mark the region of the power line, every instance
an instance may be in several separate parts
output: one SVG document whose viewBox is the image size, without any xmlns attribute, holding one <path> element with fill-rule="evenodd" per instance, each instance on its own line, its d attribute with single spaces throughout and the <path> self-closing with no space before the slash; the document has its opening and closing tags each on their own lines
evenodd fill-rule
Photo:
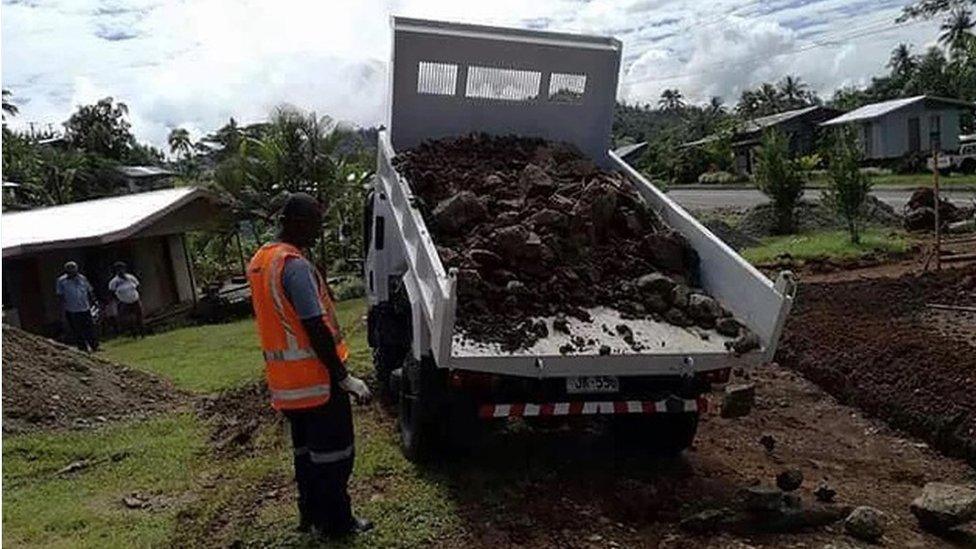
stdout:
<svg viewBox="0 0 976 549">
<path fill-rule="evenodd" d="M 916 20 L 911 22 L 888 24 L 881 28 L 871 29 L 880 23 L 872 23 L 850 32 L 850 30 L 826 35 L 826 37 L 782 52 L 765 55 L 759 55 L 747 59 L 731 62 L 722 61 L 708 64 L 707 67 L 735 67 L 754 63 L 758 61 L 789 55 L 801 53 L 821 47 L 839 44 L 854 39 L 927 22 L 923 20 Z M 651 76 L 627 80 L 626 84 L 634 84 L 648 82 L 666 81 L 701 76 L 709 71 L 698 71 L 691 73 L 680 73 L 663 76 Z"/>
</svg>

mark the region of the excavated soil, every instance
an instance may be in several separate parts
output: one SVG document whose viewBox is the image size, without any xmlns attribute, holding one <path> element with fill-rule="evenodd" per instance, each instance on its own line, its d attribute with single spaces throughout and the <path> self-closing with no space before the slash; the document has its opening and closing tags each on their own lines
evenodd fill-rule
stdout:
<svg viewBox="0 0 976 549">
<path fill-rule="evenodd" d="M 568 146 L 535 139 L 475 135 L 428 142 L 397 156 L 395 163 L 422 202 L 421 208 L 445 268 L 458 268 L 458 325 L 463 334 L 477 341 L 496 342 L 510 350 L 528 347 L 548 334 L 548 326 L 532 318 L 566 315 L 589 321 L 588 308 L 606 305 L 634 318 L 652 318 L 683 326 L 697 325 L 710 329 L 717 319 L 727 315 L 709 298 L 702 307 L 693 307 L 687 298 L 696 291 L 698 256 L 682 237 L 667 227 L 623 176 L 601 170 Z M 639 285 L 638 280 L 648 274 L 664 275 Z M 675 284 L 683 288 L 673 294 Z"/>
<path fill-rule="evenodd" d="M 275 446 L 281 443 L 280 437 L 264 436 L 271 431 L 277 430 L 284 421 L 283 416 L 275 412 L 270 405 L 270 396 L 265 382 L 261 381 L 237 388 L 224 391 L 200 400 L 197 405 L 197 412 L 210 427 L 210 441 L 215 454 L 221 457 L 235 457 L 254 454 L 270 445 Z"/>
<path fill-rule="evenodd" d="M 139 417 L 172 408 L 185 400 L 185 396 L 165 380 L 99 358 L 4 324 L 2 332 L 3 433 L 16 433 L 49 428 L 83 428 L 97 425 L 106 421 Z"/>
<path fill-rule="evenodd" d="M 972 343 L 976 327 L 972 316 L 962 311 L 946 311 L 934 316 L 927 303 L 971 307 L 976 305 L 976 270 L 970 268 L 945 272 L 829 283 L 803 284 L 782 341 L 778 358 L 781 364 L 797 370 L 846 403 L 851 403 L 899 428 L 922 438 L 949 455 L 961 457 L 976 465 L 976 348 Z M 945 315 L 953 315 L 953 321 L 947 323 Z"/>
</svg>

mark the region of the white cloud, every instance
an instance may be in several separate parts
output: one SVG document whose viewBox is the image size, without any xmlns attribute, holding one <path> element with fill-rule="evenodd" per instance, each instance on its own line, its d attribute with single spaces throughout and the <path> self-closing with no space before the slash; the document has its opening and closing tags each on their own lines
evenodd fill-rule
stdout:
<svg viewBox="0 0 976 549">
<path fill-rule="evenodd" d="M 790 73 L 799 75 L 816 89 L 827 94 L 838 85 L 867 82 L 871 75 L 880 73 L 892 47 L 899 41 L 914 43 L 918 52 L 934 37 L 937 23 L 915 25 L 799 53 L 792 53 L 819 39 L 844 37 L 859 29 L 881 28 L 892 22 L 904 0 L 600 0 L 493 0 L 487 3 L 454 0 L 262 1 L 196 0 L 191 2 L 66 0 L 50 3 L 7 2 L 2 9 L 2 87 L 12 89 L 22 112 L 11 123 L 25 125 L 28 121 L 59 124 L 81 103 L 110 95 L 129 104 L 134 131 L 140 137 L 162 146 L 170 128 L 181 126 L 200 136 L 234 117 L 244 122 L 262 119 L 276 104 L 289 103 L 363 125 L 382 124 L 386 95 L 386 65 L 389 54 L 389 18 L 392 13 L 420 17 L 615 35 L 625 43 L 620 97 L 629 100 L 655 103 L 662 89 L 676 86 L 692 101 L 704 101 L 714 94 L 733 102 L 743 88 Z"/>
</svg>

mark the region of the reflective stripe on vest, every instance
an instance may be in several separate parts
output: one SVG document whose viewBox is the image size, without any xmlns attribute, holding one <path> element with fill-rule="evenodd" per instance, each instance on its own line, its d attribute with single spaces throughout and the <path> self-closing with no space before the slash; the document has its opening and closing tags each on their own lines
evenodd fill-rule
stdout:
<svg viewBox="0 0 976 549">
<path fill-rule="evenodd" d="M 272 399 L 278 401 L 295 401 L 313 397 L 330 396 L 330 386 L 325 384 L 321 385 L 316 385 L 295 389 L 279 389 L 270 391 Z"/>
<path fill-rule="evenodd" d="M 296 349 L 272 350 L 265 350 L 263 353 L 266 361 L 295 361 L 316 358 L 313 348 L 298 348 Z"/>
</svg>

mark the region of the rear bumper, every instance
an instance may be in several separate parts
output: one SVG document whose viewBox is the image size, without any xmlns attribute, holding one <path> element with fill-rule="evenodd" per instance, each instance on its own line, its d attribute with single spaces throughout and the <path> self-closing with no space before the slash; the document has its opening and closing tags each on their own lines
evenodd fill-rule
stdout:
<svg viewBox="0 0 976 549">
<path fill-rule="evenodd" d="M 581 401 L 550 403 L 529 403 L 483 404 L 478 408 L 478 416 L 483 419 L 513 418 L 522 417 L 543 417 L 640 414 L 644 415 L 664 413 L 703 413 L 707 411 L 708 403 L 706 397 L 699 397 L 695 399 L 685 399 L 674 397 L 656 401 L 638 400 L 597 401 Z"/>
</svg>

